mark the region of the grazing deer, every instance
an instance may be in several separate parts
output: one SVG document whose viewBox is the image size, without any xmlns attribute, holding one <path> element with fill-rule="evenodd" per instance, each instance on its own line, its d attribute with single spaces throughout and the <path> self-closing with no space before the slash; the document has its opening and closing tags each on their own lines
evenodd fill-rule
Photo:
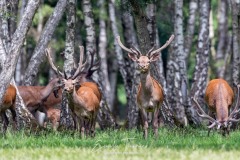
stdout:
<svg viewBox="0 0 240 160">
<path fill-rule="evenodd" d="M 62 73 L 55 66 L 52 61 L 52 59 L 50 54 L 47 50 L 47 55 L 50 65 L 55 72 L 61 75 L 62 75 L 63 91 L 67 93 L 67 96 L 70 108 L 72 110 L 73 116 L 75 122 L 75 126 L 80 125 L 81 130 L 81 136 L 83 137 L 86 135 L 84 134 L 94 136 L 95 132 L 95 127 L 97 114 L 99 109 L 101 98 L 101 93 L 96 83 L 88 81 L 87 78 L 92 75 L 92 73 L 97 69 L 93 69 L 93 67 L 97 64 L 93 65 L 93 54 L 91 54 L 92 58 L 90 66 L 88 70 L 84 72 L 86 63 L 86 61 L 83 65 L 83 60 L 84 50 L 82 46 L 80 46 L 80 58 L 78 67 L 75 73 L 69 78 L 64 77 Z"/>
<path fill-rule="evenodd" d="M 220 129 L 223 135 L 229 134 L 230 128 L 232 122 L 238 122 L 240 119 L 236 119 L 233 117 L 239 113 L 238 106 L 239 86 L 237 86 L 238 93 L 237 97 L 237 101 L 234 109 L 229 116 L 229 112 L 234 99 L 234 93 L 232 89 L 226 81 L 222 79 L 212 79 L 208 84 L 206 90 L 205 96 L 205 100 L 208 105 L 209 109 L 208 111 L 209 115 L 205 113 L 203 109 L 202 109 L 194 96 L 193 100 L 196 104 L 197 107 L 200 112 L 201 113 L 197 112 L 200 117 L 208 119 L 210 123 L 208 132 L 208 136 L 209 134 L 211 129 L 215 127 L 219 130 Z M 212 118 L 216 116 L 216 119 Z"/>
<path fill-rule="evenodd" d="M 153 124 L 154 133 L 157 138 L 158 134 L 158 116 L 160 107 L 162 104 L 164 99 L 164 95 L 163 90 L 161 86 L 150 74 L 150 63 L 158 60 L 160 51 L 167 47 L 171 42 L 174 38 L 173 34 L 166 43 L 160 48 L 154 51 L 153 48 L 146 54 L 146 56 L 142 55 L 140 51 L 135 48 L 131 48 L 129 49 L 123 45 L 121 41 L 119 36 L 117 37 L 117 41 L 120 46 L 123 50 L 127 51 L 128 53 L 129 58 L 136 62 L 137 62 L 139 70 L 140 70 L 140 83 L 138 88 L 137 99 L 138 106 L 141 114 L 144 131 L 144 138 L 146 139 L 148 135 L 148 117 L 147 112 L 153 112 L 153 117 L 152 126 Z"/>
<path fill-rule="evenodd" d="M 54 78 L 49 82 L 47 86 L 18 86 L 18 89 L 21 96 L 22 97 L 25 104 L 29 111 L 36 117 L 36 111 L 40 111 L 45 113 L 46 116 L 47 114 L 48 109 L 53 107 L 61 102 L 61 94 L 59 98 L 58 91 L 60 88 L 60 82 L 59 78 Z M 46 120 L 42 120 L 38 119 L 38 122 L 42 122 Z M 39 124 L 42 126 L 45 124 L 41 123 Z"/>
<path fill-rule="evenodd" d="M 7 89 L 4 95 L 3 99 L 2 106 L 0 106 L 0 111 L 2 119 L 3 127 L 3 132 L 5 133 L 9 124 L 9 121 L 6 115 L 6 110 L 9 109 L 10 109 L 10 110 L 12 114 L 13 120 L 15 124 L 14 124 L 15 126 L 14 127 L 16 128 L 16 113 L 15 109 L 16 93 L 16 88 L 12 85 L 10 84 Z"/>
</svg>

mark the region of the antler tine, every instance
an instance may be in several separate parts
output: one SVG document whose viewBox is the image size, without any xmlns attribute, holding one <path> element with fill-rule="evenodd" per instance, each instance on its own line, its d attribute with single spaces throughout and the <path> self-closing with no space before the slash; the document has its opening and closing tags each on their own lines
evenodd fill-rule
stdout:
<svg viewBox="0 0 240 160">
<path fill-rule="evenodd" d="M 134 52 L 130 49 L 129 49 L 123 45 L 120 39 L 120 36 L 117 36 L 116 38 L 119 45 L 122 49 L 130 53 L 132 53 Z"/>
<path fill-rule="evenodd" d="M 134 46 L 133 45 L 131 49 L 130 47 L 131 51 L 135 51 L 137 55 L 137 56 L 141 57 L 139 56 L 142 56 L 141 52 Z"/>
<path fill-rule="evenodd" d="M 83 65 L 84 53 L 84 47 L 83 46 L 79 46 L 80 52 L 79 62 L 78 67 L 73 76 L 72 75 L 72 79 L 75 79 L 79 74 L 85 66 L 87 64 L 87 60 L 86 59 Z"/>
<path fill-rule="evenodd" d="M 201 114 L 198 112 L 197 112 L 199 116 L 203 118 L 207 118 L 209 120 L 213 123 L 215 123 L 215 125 L 213 125 L 213 124 L 208 127 L 212 127 L 210 128 L 214 127 L 217 123 L 217 121 L 213 118 L 209 116 L 209 115 L 204 112 L 204 111 L 200 106 L 195 97 L 191 99 L 195 102 L 195 103 L 198 109 L 200 110 Z"/>
<path fill-rule="evenodd" d="M 238 84 L 237 86 L 237 99 L 234 109 L 229 116 L 227 122 L 233 121 L 234 122 L 238 122 L 240 119 L 235 119 L 234 117 L 238 112 L 239 114 L 240 109 L 238 109 L 239 97 L 240 86 Z"/>
<path fill-rule="evenodd" d="M 171 35 L 171 36 L 167 42 L 160 48 L 156 50 L 149 53 L 149 55 L 152 54 L 158 53 L 159 52 L 167 47 L 173 40 L 175 36 L 173 35 Z"/>
<path fill-rule="evenodd" d="M 154 50 L 155 46 L 154 46 L 148 51 L 147 56 L 150 56 L 151 52 Z"/>
<path fill-rule="evenodd" d="M 62 77 L 65 75 L 61 72 L 59 70 L 54 64 L 52 58 L 50 54 L 51 54 L 50 49 L 51 48 L 47 48 L 45 51 L 46 55 L 48 59 L 48 61 L 51 67 L 59 77 L 59 75 Z"/>
</svg>

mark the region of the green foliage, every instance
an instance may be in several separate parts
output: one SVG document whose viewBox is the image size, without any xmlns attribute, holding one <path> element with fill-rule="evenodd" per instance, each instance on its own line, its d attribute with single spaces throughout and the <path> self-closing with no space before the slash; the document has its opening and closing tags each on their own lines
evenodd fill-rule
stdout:
<svg viewBox="0 0 240 160">
<path fill-rule="evenodd" d="M 117 89 L 118 101 L 119 101 L 121 105 L 126 105 L 127 101 L 126 96 L 125 89 L 123 84 L 119 84 L 117 87 Z"/>
<path fill-rule="evenodd" d="M 220 157 L 222 158 L 233 159 L 240 156 L 240 136 L 239 131 L 232 132 L 229 137 L 223 137 L 219 134 L 215 132 L 211 133 L 209 137 L 207 135 L 207 130 L 203 129 L 193 129 L 189 128 L 185 129 L 171 129 L 161 128 L 159 131 L 159 138 L 155 139 L 151 132 L 149 139 L 145 140 L 142 137 L 142 132 L 135 130 L 128 131 L 118 130 L 101 131 L 97 130 L 95 138 L 89 138 L 81 139 L 79 133 L 67 132 L 39 132 L 35 134 L 26 134 L 21 132 L 17 133 L 12 133 L 8 132 L 6 136 L 0 138 L 0 148 L 1 159 L 80 159 L 99 159 L 157 159 L 161 158 L 166 159 L 208 159 Z"/>
<path fill-rule="evenodd" d="M 52 13 L 53 12 L 53 8 L 48 5 L 44 4 L 37 10 L 36 16 L 35 14 L 33 21 L 33 25 L 36 26 L 40 23 L 41 23 L 40 21 L 46 22 L 49 17 Z"/>
</svg>

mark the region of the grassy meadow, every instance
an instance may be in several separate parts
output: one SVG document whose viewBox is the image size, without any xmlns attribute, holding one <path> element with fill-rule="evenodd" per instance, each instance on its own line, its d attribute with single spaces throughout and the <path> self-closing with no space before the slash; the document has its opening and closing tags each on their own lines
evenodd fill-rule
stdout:
<svg viewBox="0 0 240 160">
<path fill-rule="evenodd" d="M 97 131 L 95 138 L 89 138 L 81 139 L 79 134 L 71 132 L 43 132 L 32 134 L 20 132 L 7 132 L 6 136 L 0 136 L 0 160 L 16 160 L 20 159 L 25 160 L 39 159 L 43 160 L 47 159 L 56 160 L 64 159 L 71 160 L 79 159 L 94 160 L 107 159 L 105 160 L 132 159 L 173 159 L 180 160 L 195 159 L 193 160 L 202 159 L 211 159 L 215 158 L 228 159 L 237 159 L 240 155 L 240 131 L 231 132 L 230 136 L 226 137 L 223 137 L 219 134 L 213 131 L 208 138 L 206 129 L 173 129 L 159 128 L 159 136 L 156 140 L 152 135 L 145 141 L 142 137 L 142 132 L 134 130 L 129 131 L 121 130 Z"/>
</svg>

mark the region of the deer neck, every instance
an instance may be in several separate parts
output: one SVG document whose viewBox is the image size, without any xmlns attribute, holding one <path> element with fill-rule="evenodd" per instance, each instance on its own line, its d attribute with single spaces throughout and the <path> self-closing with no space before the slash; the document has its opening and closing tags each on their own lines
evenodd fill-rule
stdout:
<svg viewBox="0 0 240 160">
<path fill-rule="evenodd" d="M 152 78 L 149 71 L 148 71 L 144 73 L 141 73 L 140 76 L 140 80 L 142 89 L 145 93 L 149 93 L 147 92 L 151 93 L 152 91 L 153 83 Z"/>
<path fill-rule="evenodd" d="M 50 81 L 48 85 L 44 87 L 41 91 L 41 94 L 42 98 L 40 99 L 45 100 L 46 100 L 53 91 L 55 84 L 57 81 L 57 79 L 54 79 Z"/>
</svg>

